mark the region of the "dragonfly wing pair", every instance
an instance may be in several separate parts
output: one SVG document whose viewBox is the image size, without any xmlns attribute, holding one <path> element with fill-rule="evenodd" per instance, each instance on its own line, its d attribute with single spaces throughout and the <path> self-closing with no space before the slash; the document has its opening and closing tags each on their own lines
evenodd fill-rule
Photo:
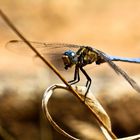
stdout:
<svg viewBox="0 0 140 140">
<path fill-rule="evenodd" d="M 140 63 L 140 58 L 133 58 L 135 59 L 125 58 L 117 57 L 109 56 L 103 52 L 102 52 L 98 50 L 95 50 L 99 53 L 97 54 L 100 55 L 103 60 L 108 63 L 111 68 L 118 74 L 121 74 L 129 83 L 137 92 L 140 92 L 140 87 L 133 79 L 129 77 L 127 73 L 124 71 L 118 66 L 114 63 L 111 61 L 120 61 L 127 62 L 136 63 Z"/>
<path fill-rule="evenodd" d="M 65 51 L 69 49 L 74 51 L 76 52 L 80 48 L 85 46 L 83 46 L 71 44 L 52 43 L 48 43 L 34 42 L 31 41 L 30 43 L 46 58 L 47 58 L 49 54 L 49 57 L 53 60 L 54 58 L 54 63 L 55 61 L 58 65 L 58 67 L 62 67 L 63 69 L 63 66 L 59 65 L 59 61 L 63 62 L 62 61 L 62 55 Z M 140 88 L 138 84 L 131 78 L 130 78 L 126 72 L 125 72 L 119 67 L 114 63 L 111 61 L 118 61 L 134 63 L 140 63 L 140 58 L 124 58 L 120 57 L 110 56 L 99 50 L 93 48 L 93 51 L 96 52 L 101 59 L 100 58 L 97 62 L 96 60 L 96 64 L 100 64 L 106 62 L 107 62 L 112 69 L 118 74 L 122 75 L 134 89 L 138 92 L 140 92 Z M 25 42 L 18 40 L 11 40 L 13 41 L 9 41 L 6 46 L 7 48 L 20 54 L 23 52 L 25 55 L 29 54 L 33 56 L 35 55 L 25 43 Z"/>
<path fill-rule="evenodd" d="M 62 59 L 62 55 L 66 50 L 67 49 L 71 49 L 75 51 L 77 51 L 77 47 L 78 49 L 79 47 L 80 46 L 71 44 L 67 45 L 69 44 L 57 43 L 50 43 L 44 42 L 46 43 L 38 42 L 30 41 L 31 45 L 35 47 L 37 51 L 41 54 L 58 69 L 58 70 L 63 71 L 64 71 L 64 65 Z M 6 47 L 9 51 L 14 52 L 14 53 L 19 55 L 20 54 L 24 56 L 29 57 L 29 56 L 35 58 L 35 63 L 40 64 L 38 65 L 42 64 L 41 65 L 43 64 L 39 57 L 30 49 L 26 43 L 20 40 L 13 40 L 9 41 L 6 45 Z"/>
</svg>

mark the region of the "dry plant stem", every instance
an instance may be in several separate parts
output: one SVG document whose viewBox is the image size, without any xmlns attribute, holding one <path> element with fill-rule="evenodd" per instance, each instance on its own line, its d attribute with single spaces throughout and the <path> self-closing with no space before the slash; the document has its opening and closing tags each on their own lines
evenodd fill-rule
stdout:
<svg viewBox="0 0 140 140">
<path fill-rule="evenodd" d="M 129 137 L 117 139 L 120 140 L 140 140 L 140 134 L 132 136 Z"/>
<path fill-rule="evenodd" d="M 9 19 L 2 11 L 0 8 L 0 14 L 2 18 L 11 29 L 25 42 L 40 59 L 54 72 L 64 83 L 70 90 L 74 95 L 75 96 L 85 105 L 86 105 L 89 110 L 97 120 L 97 121 L 105 127 L 110 135 L 111 135 L 113 139 L 116 139 L 116 136 L 108 129 L 104 123 L 99 117 L 100 116 L 97 116 L 90 106 L 86 104 L 78 94 L 68 83 L 62 76 L 57 69 L 44 58 L 31 44 L 17 29 Z"/>
</svg>

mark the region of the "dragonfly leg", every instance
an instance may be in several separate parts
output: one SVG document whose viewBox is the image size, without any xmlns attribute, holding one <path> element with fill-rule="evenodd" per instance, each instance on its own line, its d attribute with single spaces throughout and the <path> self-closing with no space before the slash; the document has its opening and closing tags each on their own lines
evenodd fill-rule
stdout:
<svg viewBox="0 0 140 140">
<path fill-rule="evenodd" d="M 74 77 L 74 79 L 68 82 L 71 86 L 72 85 L 78 83 L 80 81 L 79 68 L 77 65 L 75 68 Z"/>
<path fill-rule="evenodd" d="M 80 69 L 87 79 L 87 81 L 86 85 L 87 89 L 85 93 L 85 99 L 86 97 L 88 92 L 91 85 L 92 80 L 91 79 L 84 69 L 81 67 L 80 68 Z"/>
</svg>

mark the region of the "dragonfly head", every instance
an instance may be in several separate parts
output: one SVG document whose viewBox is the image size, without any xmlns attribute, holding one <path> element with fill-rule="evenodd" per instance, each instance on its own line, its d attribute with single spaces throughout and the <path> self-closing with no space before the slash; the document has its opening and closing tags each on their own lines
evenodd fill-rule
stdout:
<svg viewBox="0 0 140 140">
<path fill-rule="evenodd" d="M 74 51 L 68 50 L 69 51 L 65 51 L 62 57 L 65 68 L 66 69 L 70 68 L 71 67 L 75 64 L 76 64 L 77 60 L 76 53 Z"/>
</svg>

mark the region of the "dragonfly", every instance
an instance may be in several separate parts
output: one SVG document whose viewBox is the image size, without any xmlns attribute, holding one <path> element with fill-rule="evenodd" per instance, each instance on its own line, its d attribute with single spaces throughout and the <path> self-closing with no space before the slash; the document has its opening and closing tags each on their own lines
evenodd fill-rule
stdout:
<svg viewBox="0 0 140 140">
<path fill-rule="evenodd" d="M 30 41 L 31 44 L 45 57 L 48 55 L 52 54 L 52 59 L 56 59 L 57 63 L 58 61 L 62 61 L 65 69 L 67 70 L 70 68 L 75 67 L 74 76 L 74 78 L 68 82 L 71 85 L 78 83 L 80 80 L 80 76 L 79 72 L 81 71 L 86 78 L 87 80 L 85 85 L 87 89 L 85 94 L 85 98 L 91 86 L 92 80 L 91 78 L 85 70 L 84 67 L 87 65 L 94 63 L 97 65 L 104 64 L 102 63 L 107 63 L 116 73 L 121 75 L 137 92 L 140 92 L 140 86 L 124 71 L 118 66 L 113 62 L 115 61 L 119 61 L 131 63 L 140 63 L 140 58 L 127 58 L 115 56 L 108 55 L 105 53 L 93 47 L 89 46 L 85 46 L 72 44 L 54 43 L 48 43 L 36 42 Z M 8 49 L 17 50 L 15 51 L 19 50 L 20 52 L 21 53 L 23 49 L 28 53 L 30 49 L 26 44 L 24 41 L 18 40 L 10 40 L 6 45 L 6 46 Z"/>
</svg>

